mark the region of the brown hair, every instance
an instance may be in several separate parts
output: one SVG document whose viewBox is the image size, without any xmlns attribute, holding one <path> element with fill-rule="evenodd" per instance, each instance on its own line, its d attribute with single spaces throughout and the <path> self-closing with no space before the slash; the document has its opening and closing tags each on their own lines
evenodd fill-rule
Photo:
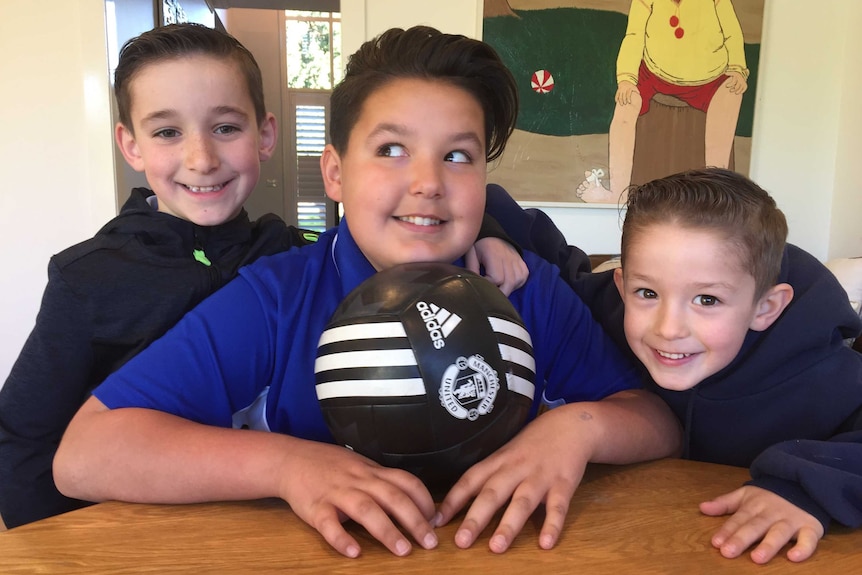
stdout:
<svg viewBox="0 0 862 575">
<path fill-rule="evenodd" d="M 630 188 L 622 234 L 621 261 L 624 269 L 627 251 L 644 229 L 656 224 L 670 224 L 685 228 L 712 231 L 725 238 L 729 249 L 736 254 L 743 269 L 756 279 L 756 299 L 777 283 L 787 236 L 787 225 L 784 215 L 769 194 L 750 179 L 733 171 L 717 168 L 705 168 L 675 174 Z"/>
<path fill-rule="evenodd" d="M 349 59 L 344 78 L 335 88 L 331 96 L 330 142 L 341 155 L 346 152 L 350 134 L 358 119 L 364 103 L 372 93 L 393 80 L 407 78 L 440 80 L 462 88 L 475 97 L 485 112 L 486 161 L 492 161 L 501 155 L 514 128 L 518 109 L 518 93 L 514 78 L 493 48 L 486 43 L 459 35 L 445 34 L 428 26 L 416 26 L 406 30 L 394 28 L 363 44 Z"/>
<path fill-rule="evenodd" d="M 238 41 L 228 34 L 199 24 L 186 23 L 163 26 L 155 28 L 127 41 L 120 51 L 119 62 L 114 74 L 114 91 L 117 102 L 120 122 L 133 132 L 131 117 L 131 92 L 130 85 L 136 74 L 146 66 L 166 60 L 171 60 L 193 55 L 203 55 L 221 59 L 231 59 L 237 63 L 245 80 L 254 108 L 258 126 L 262 123 L 266 115 L 261 72 L 252 54 Z"/>
</svg>

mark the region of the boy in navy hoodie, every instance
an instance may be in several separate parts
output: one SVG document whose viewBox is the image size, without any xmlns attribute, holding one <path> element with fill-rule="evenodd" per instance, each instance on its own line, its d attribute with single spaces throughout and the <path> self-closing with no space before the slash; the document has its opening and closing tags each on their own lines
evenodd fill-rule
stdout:
<svg viewBox="0 0 862 575">
<path fill-rule="evenodd" d="M 314 242 L 318 234 L 288 226 L 272 213 L 251 222 L 243 206 L 258 181 L 261 162 L 271 157 L 278 137 L 275 117 L 265 109 L 261 73 L 251 53 L 230 35 L 199 25 L 181 24 L 157 28 L 127 42 L 121 53 L 114 84 L 120 120 L 115 129 L 116 142 L 126 161 L 136 170 L 144 172 L 152 189 L 135 188 L 120 213 L 93 237 L 52 257 L 48 269 L 49 279 L 34 328 L 0 393 L 0 515 L 9 528 L 81 507 L 86 503 L 65 497 L 56 490 L 51 470 L 52 460 L 62 434 L 75 412 L 99 383 L 168 330 L 191 308 L 235 277 L 241 267 L 262 257 Z M 517 252 L 497 239 L 487 237 L 483 244 L 487 273 L 506 292 L 521 284 L 527 272 Z"/>
<path fill-rule="evenodd" d="M 584 252 L 570 245 L 546 215 L 536 210 L 522 210 L 500 186 L 489 185 L 487 209 L 522 246 L 558 264 L 565 279 L 590 307 L 595 317 L 639 366 L 652 389 L 667 402 L 685 427 L 684 458 L 751 467 L 752 479 L 745 487 L 701 504 L 701 511 L 710 515 L 733 514 L 711 540 L 726 557 L 736 557 L 756 543 L 750 557 L 757 563 L 767 563 L 789 540 L 797 540 L 786 554 L 791 561 L 802 561 L 812 554 L 832 519 L 854 528 L 862 524 L 862 355 L 846 346 L 845 340 L 859 335 L 861 322 L 834 276 L 811 255 L 786 242 L 787 225 L 773 198 L 748 178 L 727 170 L 711 168 L 664 177 L 634 189 L 629 195 L 622 237 L 621 269 L 591 274 Z"/>
</svg>

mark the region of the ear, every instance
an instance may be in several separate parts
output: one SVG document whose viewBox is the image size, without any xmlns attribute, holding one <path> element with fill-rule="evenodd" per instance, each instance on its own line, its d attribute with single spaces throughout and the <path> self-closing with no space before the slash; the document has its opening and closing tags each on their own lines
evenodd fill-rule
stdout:
<svg viewBox="0 0 862 575">
<path fill-rule="evenodd" d="M 618 267 L 614 269 L 613 276 L 614 282 L 616 286 L 622 300 L 625 301 L 624 294 L 624 285 L 623 272 L 622 268 Z"/>
<path fill-rule="evenodd" d="M 755 314 L 749 326 L 752 331 L 763 331 L 769 328 L 778 318 L 793 298 L 793 288 L 789 284 L 783 283 L 774 286 L 767 291 L 756 304 L 756 309 Z"/>
<path fill-rule="evenodd" d="M 326 195 L 332 200 L 336 202 L 342 202 L 343 191 L 342 180 L 343 173 L 342 166 L 342 160 L 339 154 L 331 144 L 327 144 L 320 159 L 321 171 L 325 187 Z"/>
<path fill-rule="evenodd" d="M 277 143 L 277 136 L 278 132 L 276 119 L 272 113 L 268 113 L 259 128 L 259 138 L 260 142 L 259 149 L 259 158 L 261 162 L 266 161 L 271 158 L 275 150 Z"/>
<path fill-rule="evenodd" d="M 115 138 L 117 145 L 126 161 L 135 171 L 143 172 L 145 167 L 133 131 L 121 123 L 117 123 L 115 127 Z"/>
</svg>

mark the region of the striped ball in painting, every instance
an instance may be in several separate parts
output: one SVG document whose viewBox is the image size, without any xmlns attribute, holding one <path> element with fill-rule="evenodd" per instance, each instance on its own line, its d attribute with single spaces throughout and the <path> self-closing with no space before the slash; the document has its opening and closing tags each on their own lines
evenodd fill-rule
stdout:
<svg viewBox="0 0 862 575">
<path fill-rule="evenodd" d="M 317 397 L 334 440 L 386 466 L 403 468 L 417 475 L 429 486 L 446 488 L 468 468 L 500 447 L 518 432 L 526 421 L 534 396 L 535 368 L 531 339 L 514 307 L 498 288 L 480 276 L 452 265 L 436 263 L 413 263 L 393 267 L 369 278 L 344 298 L 320 339 L 315 365 Z"/>
</svg>

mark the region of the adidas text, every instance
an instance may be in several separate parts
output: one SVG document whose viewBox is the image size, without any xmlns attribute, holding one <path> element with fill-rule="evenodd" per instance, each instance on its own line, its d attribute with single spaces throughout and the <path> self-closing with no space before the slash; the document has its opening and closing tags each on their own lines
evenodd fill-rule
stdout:
<svg viewBox="0 0 862 575">
<path fill-rule="evenodd" d="M 435 349 L 442 349 L 445 345 L 445 337 L 449 335 L 461 321 L 461 317 L 456 314 L 451 313 L 447 310 L 436 305 L 421 301 L 416 304 L 416 308 L 424 322 Z"/>
</svg>

